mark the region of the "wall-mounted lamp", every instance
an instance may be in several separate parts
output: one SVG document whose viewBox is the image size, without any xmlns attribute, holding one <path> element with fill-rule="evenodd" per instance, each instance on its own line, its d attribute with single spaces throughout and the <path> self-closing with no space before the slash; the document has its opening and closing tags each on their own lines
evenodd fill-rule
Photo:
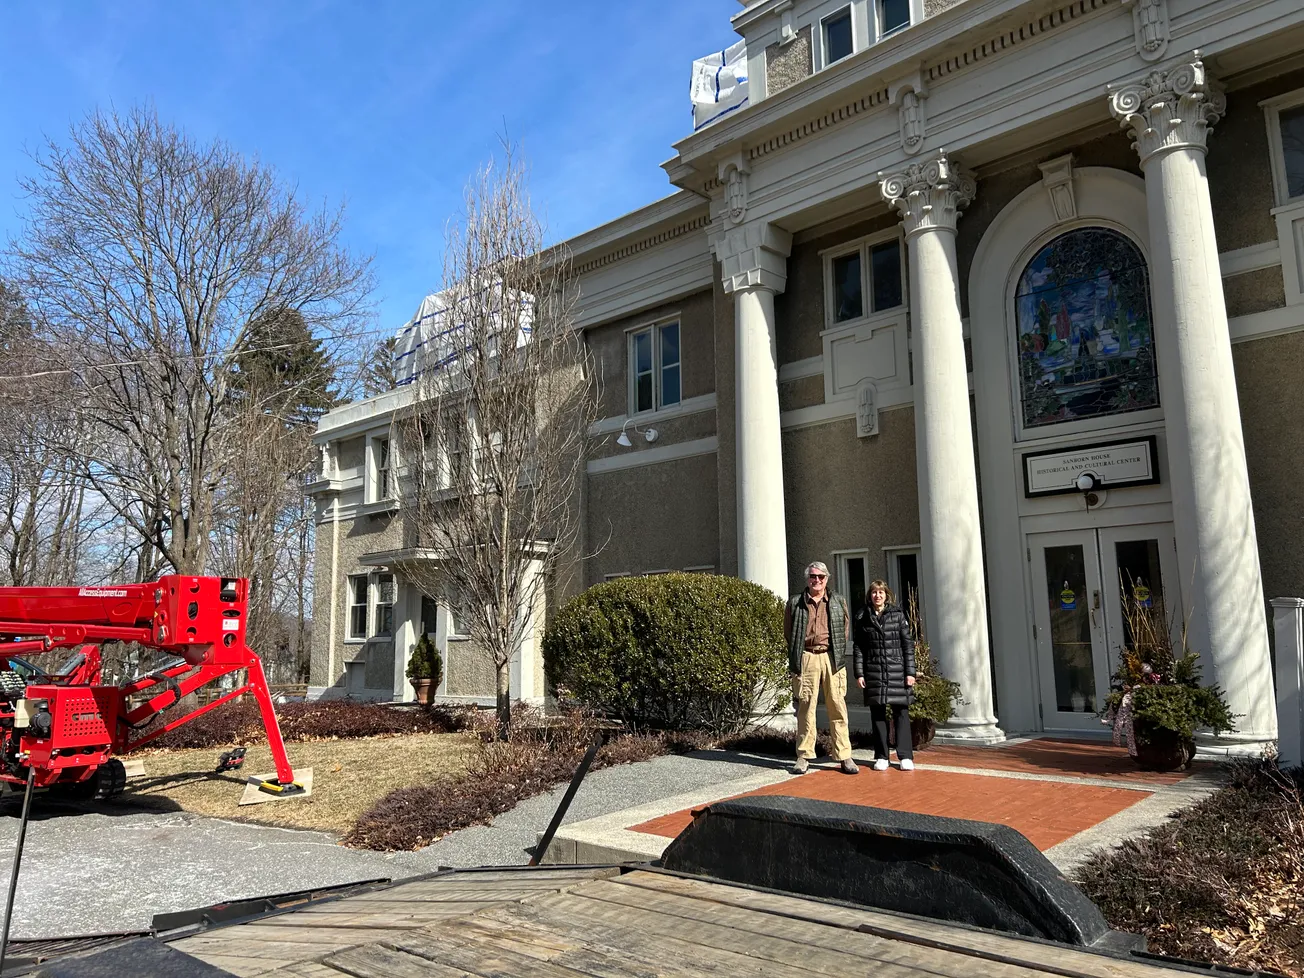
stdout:
<svg viewBox="0 0 1304 978">
<path fill-rule="evenodd" d="M 1083 471 L 1075 481 L 1075 486 L 1083 495 L 1086 508 L 1090 510 L 1100 505 L 1104 498 L 1104 491 L 1101 487 L 1102 483 L 1097 475 L 1089 471 Z"/>
<path fill-rule="evenodd" d="M 622 447 L 628 448 L 632 446 L 632 442 L 627 432 L 628 428 L 633 426 L 636 433 L 641 433 L 647 443 L 652 443 L 656 441 L 659 434 L 657 429 L 649 427 L 641 431 L 635 423 L 631 420 L 627 420 L 623 426 L 619 435 L 615 442 Z"/>
</svg>

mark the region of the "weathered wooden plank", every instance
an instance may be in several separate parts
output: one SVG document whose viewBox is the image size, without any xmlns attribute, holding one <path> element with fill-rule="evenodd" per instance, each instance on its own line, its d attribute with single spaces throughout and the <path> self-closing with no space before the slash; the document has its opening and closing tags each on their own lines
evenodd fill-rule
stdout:
<svg viewBox="0 0 1304 978">
<path fill-rule="evenodd" d="M 430 961 L 421 957 L 377 945 L 370 945 L 348 949 L 333 955 L 323 961 L 326 965 L 354 978 L 476 978 L 473 973 Z"/>
<path fill-rule="evenodd" d="M 975 953 L 998 956 L 1034 969 L 1049 967 L 1073 969 L 1090 978 L 1184 978 L 1185 973 L 1147 962 L 1109 957 L 1062 945 L 1049 945 L 972 929 L 870 910 L 850 909 L 790 896 L 648 872 L 638 871 L 615 878 L 614 883 L 687 895 L 703 900 L 774 914 L 781 914 L 851 929 L 865 927 L 874 934 L 917 945 L 944 947 L 986 964 L 986 959 L 975 957 Z"/>
<path fill-rule="evenodd" d="M 315 922 L 310 926 L 302 923 L 302 917 L 285 917 L 286 923 L 275 923 L 278 917 L 234 926 L 223 931 L 232 943 L 260 944 L 264 942 L 296 942 L 339 948 L 385 940 L 390 936 L 399 936 L 404 932 L 398 928 L 331 927 Z M 289 922 L 298 919 L 299 923 Z"/>
<path fill-rule="evenodd" d="M 698 920 L 630 902 L 602 899 L 602 895 L 639 897 L 637 890 L 597 895 L 588 889 L 519 905 L 520 912 L 537 912 L 553 926 L 573 926 L 566 921 L 581 921 L 607 941 L 624 946 L 635 939 L 650 950 L 669 943 L 686 947 L 669 953 L 681 954 L 698 964 L 714 953 L 716 963 L 727 972 L 751 975 L 791 974 L 828 975 L 856 974 L 868 969 L 881 978 L 911 978 L 923 974 L 967 978 L 973 974 L 973 960 L 949 961 L 944 954 L 921 948 L 897 949 L 889 942 L 858 941 L 860 954 L 847 952 L 843 944 L 856 941 L 854 932 L 804 923 L 809 933 L 801 942 L 768 935 L 763 928 L 754 925 L 742 931 L 729 924 Z M 998 965 L 983 974 L 996 978 L 1036 978 L 1036 972 Z"/>
<path fill-rule="evenodd" d="M 255 958 L 246 957 L 230 954 L 208 954 L 203 956 L 193 955 L 206 963 L 242 978 L 256 978 L 267 974 L 269 970 L 274 964 Z"/>
<path fill-rule="evenodd" d="M 329 967 L 318 962 L 303 962 L 286 966 L 275 971 L 266 973 L 262 978 L 346 978 L 345 973 Z"/>
<path fill-rule="evenodd" d="M 585 880 L 572 880 L 549 886 L 542 885 L 509 887 L 505 883 L 481 887 L 471 886 L 438 886 L 423 883 L 410 885 L 330 902 L 336 904 L 390 902 L 396 900 L 420 900 L 430 902 L 495 902 L 524 899 L 540 893 L 557 892 L 595 881 Z"/>
<path fill-rule="evenodd" d="M 701 973 L 680 968 L 665 961 L 641 958 L 628 947 L 618 948 L 604 945 L 590 938 L 567 938 L 558 936 L 555 932 L 512 915 L 508 908 L 461 919 L 456 926 L 431 928 L 447 939 L 485 944 L 555 963 L 594 978 L 688 978 Z M 494 919 L 495 914 L 501 914 L 503 919 Z"/>
<path fill-rule="evenodd" d="M 582 978 L 584 973 L 561 964 L 490 943 L 446 934 L 442 935 L 426 933 L 411 935 L 394 946 L 402 950 L 429 960 L 464 969 L 482 978 Z"/>
<path fill-rule="evenodd" d="M 974 960 L 946 951 L 924 948 L 814 921 L 786 918 L 681 895 L 618 885 L 613 881 L 603 881 L 576 891 L 574 895 L 610 902 L 638 911 L 670 918 L 657 926 L 695 931 L 698 924 L 724 929 L 737 943 L 733 949 L 782 962 L 796 961 L 823 973 L 840 974 L 849 969 L 855 973 L 873 961 L 875 973 L 886 973 L 893 967 L 906 969 L 909 974 L 922 967 L 933 974 L 965 978 L 973 973 Z M 983 973 L 991 978 L 1035 978 L 1040 972 L 1021 966 L 989 961 Z M 714 932 L 707 932 L 706 940 L 715 941 Z"/>
</svg>

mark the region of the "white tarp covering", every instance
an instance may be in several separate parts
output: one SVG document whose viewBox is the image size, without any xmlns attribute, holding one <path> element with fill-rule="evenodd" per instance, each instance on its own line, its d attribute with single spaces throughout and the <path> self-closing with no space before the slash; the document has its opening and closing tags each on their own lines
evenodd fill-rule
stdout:
<svg viewBox="0 0 1304 978">
<path fill-rule="evenodd" d="M 424 299 L 413 318 L 398 331 L 393 355 L 396 386 L 409 385 L 425 372 L 445 370 L 455 364 L 460 354 L 467 348 L 466 325 L 450 314 L 447 293 L 430 294 Z M 512 309 L 511 314 L 503 315 L 502 332 L 508 332 L 515 325 L 515 344 L 517 348 L 527 342 L 530 334 L 534 300 L 530 294 L 504 288 L 496 283 L 487 287 L 495 294 L 493 308 Z M 488 342 L 495 343 L 497 338 L 491 335 Z"/>
<path fill-rule="evenodd" d="M 745 41 L 740 41 L 726 49 L 693 62 L 690 92 L 693 115 L 693 128 L 695 132 L 716 121 L 727 114 L 748 104 L 747 54 Z"/>
</svg>

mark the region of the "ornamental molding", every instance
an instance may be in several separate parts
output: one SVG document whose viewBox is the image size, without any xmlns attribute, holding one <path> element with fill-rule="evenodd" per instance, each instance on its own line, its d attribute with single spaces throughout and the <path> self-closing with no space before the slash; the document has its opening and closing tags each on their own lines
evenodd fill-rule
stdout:
<svg viewBox="0 0 1304 978">
<path fill-rule="evenodd" d="M 880 188 L 884 201 L 900 213 L 907 237 L 931 230 L 956 231 L 958 212 L 971 202 L 976 192 L 976 182 L 972 174 L 948 158 L 943 150 L 933 159 L 908 165 L 905 169 L 892 174 L 878 173 Z"/>
<path fill-rule="evenodd" d="M 745 218 L 748 200 L 748 181 L 751 170 L 749 161 L 744 153 L 740 151 L 732 157 L 719 165 L 718 170 L 719 183 L 725 187 L 726 220 L 733 225 L 741 224 Z"/>
<path fill-rule="evenodd" d="M 1048 193 L 1057 223 L 1061 223 L 1076 220 L 1078 214 L 1073 179 L 1073 157 L 1071 153 L 1037 165 L 1043 174 L 1042 184 Z"/>
<path fill-rule="evenodd" d="M 1124 7 L 1130 7 L 1133 19 L 1136 49 L 1139 56 L 1145 60 L 1153 62 L 1161 59 L 1166 51 L 1170 40 L 1170 32 L 1167 0 L 1121 0 Z"/>
<path fill-rule="evenodd" d="M 1190 61 L 1166 71 L 1154 70 L 1137 82 L 1109 87 L 1109 107 L 1114 118 L 1129 131 L 1143 167 L 1158 155 L 1184 149 L 1206 152 L 1208 131 L 1226 112 L 1226 99 L 1221 87 L 1208 75 L 1197 50 Z"/>
<path fill-rule="evenodd" d="M 582 275 L 633 256 L 682 236 L 705 228 L 710 222 L 710 215 L 704 214 L 643 238 L 608 253 L 575 266 L 571 272 L 575 275 Z"/>
<path fill-rule="evenodd" d="M 908 155 L 915 155 L 923 150 L 926 134 L 926 120 L 925 107 L 928 93 L 926 83 L 923 79 L 923 65 L 918 69 L 890 84 L 888 88 L 889 103 L 898 106 L 898 119 L 902 149 Z"/>
<path fill-rule="evenodd" d="M 914 89 L 922 101 L 926 96 L 924 86 L 998 56 L 1023 43 L 1067 27 L 1105 8 L 1113 9 L 1118 0 L 1073 0 L 1064 5 L 1011 27 L 991 34 L 984 39 L 941 60 L 920 67 L 920 88 Z M 862 95 L 853 100 L 793 126 L 750 147 L 747 156 L 753 161 L 790 146 L 885 104 L 894 104 L 886 87 Z M 927 21 L 912 30 L 931 25 Z"/>
<path fill-rule="evenodd" d="M 778 293 L 785 291 L 787 275 L 787 259 L 791 251 L 792 234 L 767 222 L 753 222 L 728 229 L 711 240 L 711 248 L 721 265 L 723 289 L 728 295 L 744 289 L 759 288 Z"/>
</svg>

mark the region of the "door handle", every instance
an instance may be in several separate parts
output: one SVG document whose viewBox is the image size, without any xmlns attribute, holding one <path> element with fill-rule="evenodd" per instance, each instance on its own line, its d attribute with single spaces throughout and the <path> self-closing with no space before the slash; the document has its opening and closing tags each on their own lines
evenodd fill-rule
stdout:
<svg viewBox="0 0 1304 978">
<path fill-rule="evenodd" d="M 1093 590 L 1093 602 L 1091 610 L 1091 626 L 1094 630 L 1096 626 L 1096 612 L 1100 606 L 1100 590 Z"/>
</svg>

